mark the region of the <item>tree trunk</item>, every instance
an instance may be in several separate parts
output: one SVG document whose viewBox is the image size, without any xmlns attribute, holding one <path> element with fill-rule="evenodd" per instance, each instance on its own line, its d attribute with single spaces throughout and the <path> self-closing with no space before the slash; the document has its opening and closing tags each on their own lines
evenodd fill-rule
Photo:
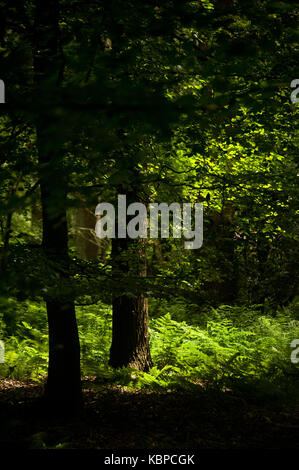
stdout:
<svg viewBox="0 0 299 470">
<path fill-rule="evenodd" d="M 73 212 L 73 217 L 72 217 L 74 229 L 74 244 L 77 252 L 80 258 L 87 260 L 95 259 L 99 257 L 101 253 L 101 248 L 100 239 L 96 237 L 95 231 L 96 217 L 92 211 L 87 208 L 76 208 Z"/>
<path fill-rule="evenodd" d="M 80 350 L 74 303 L 73 301 L 61 298 L 57 295 L 56 299 L 48 299 L 47 304 L 47 310 L 49 329 L 49 360 L 48 377 L 45 392 L 46 403 L 54 410 L 75 411 L 81 404 Z M 66 183 L 61 175 L 52 170 L 51 178 L 49 172 L 46 180 L 41 177 L 41 196 L 43 215 L 43 247 L 45 254 L 55 273 L 58 283 L 68 282 L 68 243 L 66 211 L 66 189 Z M 42 137 L 38 137 L 38 146 L 40 161 L 44 161 L 43 144 Z M 55 215 L 52 208 L 59 197 L 59 204 L 55 209 Z M 55 179 L 56 185 L 48 184 Z M 60 190 L 58 195 L 57 191 L 58 183 Z"/>
<path fill-rule="evenodd" d="M 57 90 L 57 79 L 59 74 L 58 37 L 58 20 L 59 2 L 55 0 L 44 1 L 36 1 L 34 66 L 36 91 L 38 91 L 41 105 L 36 119 L 37 143 L 40 171 L 41 198 L 43 221 L 43 247 L 45 255 L 57 279 L 57 285 L 62 284 L 68 280 L 68 236 L 66 212 L 67 184 L 67 176 L 63 169 L 61 147 L 61 143 L 55 134 L 59 125 L 52 110 L 47 105 L 49 101 L 49 95 L 54 97 Z M 81 403 L 80 351 L 74 303 L 71 299 L 67 299 L 58 294 L 47 299 L 47 311 L 49 327 L 49 360 L 48 377 L 45 392 L 45 402 L 52 412 L 75 412 Z"/>
<path fill-rule="evenodd" d="M 129 366 L 140 370 L 147 371 L 152 367 L 152 363 L 149 344 L 148 321 L 148 300 L 143 293 L 130 294 L 124 293 L 119 294 L 115 294 L 113 298 L 113 311 L 112 342 L 110 350 L 110 358 L 109 365 L 116 368 Z M 141 277 L 145 277 L 147 273 L 146 252 L 146 239 L 142 239 L 116 238 L 112 240 L 112 264 L 114 277 L 120 276 L 122 277 L 129 273 L 133 276 Z M 138 173 L 136 172 L 135 190 L 133 184 L 131 192 L 127 192 L 127 204 L 138 201 Z M 123 194 L 123 188 L 119 188 L 119 192 Z M 116 237 L 117 235 L 117 224 L 116 222 Z"/>
<path fill-rule="evenodd" d="M 110 365 L 115 368 L 127 366 L 141 370 L 148 371 L 152 366 L 149 348 L 148 327 L 148 299 L 141 295 L 135 299 L 125 296 L 115 298 L 113 302 L 113 338 L 110 353 Z"/>
</svg>

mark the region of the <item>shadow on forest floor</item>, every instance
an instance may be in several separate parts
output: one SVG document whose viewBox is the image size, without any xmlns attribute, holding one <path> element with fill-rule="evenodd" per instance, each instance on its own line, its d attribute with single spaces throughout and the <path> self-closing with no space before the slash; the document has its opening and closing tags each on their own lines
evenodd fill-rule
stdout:
<svg viewBox="0 0 299 470">
<path fill-rule="evenodd" d="M 158 448 L 229 449 L 254 448 L 266 449 L 289 448 L 299 448 L 299 402 L 283 405 L 277 402 L 256 402 L 235 396 L 229 392 L 212 392 L 208 391 L 192 392 L 154 392 L 128 391 L 121 387 L 98 384 L 96 380 L 89 379 L 83 381 L 85 407 L 81 417 L 67 421 L 44 419 L 36 409 L 34 403 L 41 396 L 42 386 L 32 382 L 22 382 L 14 380 L 0 380 L 0 411 L 1 417 L 0 448 L 36 448 L 119 449 L 127 448 L 132 449 Z"/>
</svg>

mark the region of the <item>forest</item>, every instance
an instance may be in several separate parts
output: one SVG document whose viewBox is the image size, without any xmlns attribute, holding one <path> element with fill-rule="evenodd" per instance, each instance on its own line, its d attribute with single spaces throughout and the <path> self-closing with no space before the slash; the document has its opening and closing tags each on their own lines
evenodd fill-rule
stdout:
<svg viewBox="0 0 299 470">
<path fill-rule="evenodd" d="M 126 0 L 5 0 L 0 2 L 0 449 L 93 449 L 106 451 L 151 449 L 201 450 L 206 449 L 299 449 L 299 307 L 298 272 L 299 22 L 298 1 L 248 0 Z"/>
</svg>

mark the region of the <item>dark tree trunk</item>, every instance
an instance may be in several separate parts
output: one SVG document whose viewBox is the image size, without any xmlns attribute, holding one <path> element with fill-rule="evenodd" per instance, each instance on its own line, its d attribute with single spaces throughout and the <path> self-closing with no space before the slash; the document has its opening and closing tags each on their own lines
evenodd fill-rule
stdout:
<svg viewBox="0 0 299 470">
<path fill-rule="evenodd" d="M 74 411 L 81 406 L 80 350 L 74 302 L 57 296 L 57 300 L 50 298 L 47 302 L 47 310 L 49 329 L 49 360 L 48 377 L 45 392 L 45 398 L 48 405 L 57 410 Z M 55 273 L 57 284 L 67 283 L 69 262 L 68 255 L 68 242 L 66 212 L 65 204 L 66 200 L 66 183 L 60 172 L 59 176 L 53 169 L 48 175 L 47 179 L 41 177 L 41 196 L 43 215 L 43 247 L 45 254 Z M 42 150 L 44 142 L 39 135 L 38 142 L 38 148 L 41 162 L 45 155 Z M 55 179 L 55 184 L 48 184 Z M 56 191 L 58 186 L 61 191 Z"/>
<path fill-rule="evenodd" d="M 135 299 L 125 296 L 117 297 L 113 302 L 113 336 L 110 354 L 110 365 L 115 368 L 127 366 L 141 370 L 148 371 L 152 366 L 149 348 L 148 329 L 148 300 L 144 296 L 140 295 Z"/>
<path fill-rule="evenodd" d="M 109 363 L 112 367 L 117 368 L 127 366 L 141 370 L 148 371 L 152 366 L 149 344 L 148 323 L 148 300 L 142 293 L 138 294 L 114 296 L 113 303 L 113 316 L 112 343 L 110 351 L 110 359 Z M 125 255 L 129 248 L 134 247 L 133 251 L 137 259 L 139 275 L 146 276 L 146 266 L 145 243 L 143 240 L 135 241 L 120 239 L 114 239 L 112 242 L 112 255 L 117 263 L 118 272 L 128 272 L 129 266 L 129 261 L 121 262 L 118 257 L 119 254 Z"/>
<path fill-rule="evenodd" d="M 40 106 L 36 118 L 37 143 L 40 171 L 41 198 L 43 221 L 43 247 L 45 255 L 53 271 L 58 285 L 67 283 L 69 262 L 68 255 L 68 235 L 66 213 L 67 183 L 67 176 L 63 168 L 62 142 L 55 136 L 59 125 L 49 105 L 49 96 L 54 98 L 58 89 L 57 82 L 59 73 L 58 38 L 58 14 L 59 2 L 55 0 L 50 0 L 46 2 L 39 0 L 36 4 L 34 65 L 36 90 L 39 94 Z M 45 392 L 45 401 L 51 412 L 75 412 L 81 403 L 80 351 L 74 304 L 72 300 L 58 295 L 47 298 L 47 311 L 49 327 L 49 362 L 48 377 Z"/>
<path fill-rule="evenodd" d="M 81 390 L 80 365 L 80 352 L 74 304 L 71 302 L 47 301 L 47 309 L 49 328 L 49 358 L 48 377 L 45 392 L 45 398 L 47 405 L 59 412 L 62 410 L 75 412 L 80 408 L 82 403 Z"/>
<path fill-rule="evenodd" d="M 139 292 L 128 295 L 127 293 L 115 294 L 113 298 L 113 311 L 112 342 L 110 350 L 110 358 L 109 365 L 115 368 L 127 366 L 141 370 L 148 371 L 152 366 L 149 343 L 148 320 L 148 300 L 144 294 Z M 133 240 L 128 238 L 122 239 L 116 238 L 112 240 L 112 258 L 113 272 L 115 277 L 119 276 L 123 278 L 128 273 L 134 277 L 145 277 L 147 273 L 146 244 L 146 239 L 139 239 Z M 136 172 L 136 179 L 130 192 L 127 191 L 127 205 L 138 200 L 138 172 Z M 123 188 L 119 188 L 119 193 L 124 194 Z"/>
<path fill-rule="evenodd" d="M 10 211 L 7 216 L 6 221 L 4 232 L 4 236 L 3 245 L 2 251 L 0 259 L 0 272 L 5 269 L 5 265 L 7 253 L 9 249 L 9 246 L 11 234 L 11 229 L 12 223 L 13 213 L 14 212 Z M 19 182 L 21 181 L 22 175 L 21 175 L 13 186 L 9 194 L 9 196 L 13 196 L 17 190 L 18 188 Z"/>
<path fill-rule="evenodd" d="M 256 245 L 258 264 L 258 286 L 255 290 L 254 297 L 256 303 L 261 305 L 261 312 L 264 313 L 265 309 L 265 302 L 267 294 L 267 275 L 266 277 L 267 260 L 269 255 L 270 249 L 269 243 L 268 243 L 266 238 L 263 238 L 260 234 L 257 239 L 257 247 Z"/>
</svg>

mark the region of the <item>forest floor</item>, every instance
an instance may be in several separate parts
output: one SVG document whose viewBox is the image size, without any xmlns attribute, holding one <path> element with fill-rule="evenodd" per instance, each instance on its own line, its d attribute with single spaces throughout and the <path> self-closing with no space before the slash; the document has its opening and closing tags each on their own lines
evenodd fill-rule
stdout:
<svg viewBox="0 0 299 470">
<path fill-rule="evenodd" d="M 17 449 L 36 448 L 117 449 L 175 448 L 180 449 L 242 449 L 246 448 L 277 449 L 299 448 L 299 403 L 290 402 L 283 404 L 277 400 L 271 401 L 237 396 L 230 392 L 214 392 L 202 390 L 198 392 L 176 392 L 172 391 L 158 392 L 145 392 L 138 390 L 128 390 L 124 387 L 101 384 L 94 378 L 86 378 L 83 382 L 85 408 L 81 416 L 67 421 L 46 418 L 34 411 L 34 402 L 42 393 L 43 386 L 30 381 L 0 380 L 0 448 Z"/>
</svg>

